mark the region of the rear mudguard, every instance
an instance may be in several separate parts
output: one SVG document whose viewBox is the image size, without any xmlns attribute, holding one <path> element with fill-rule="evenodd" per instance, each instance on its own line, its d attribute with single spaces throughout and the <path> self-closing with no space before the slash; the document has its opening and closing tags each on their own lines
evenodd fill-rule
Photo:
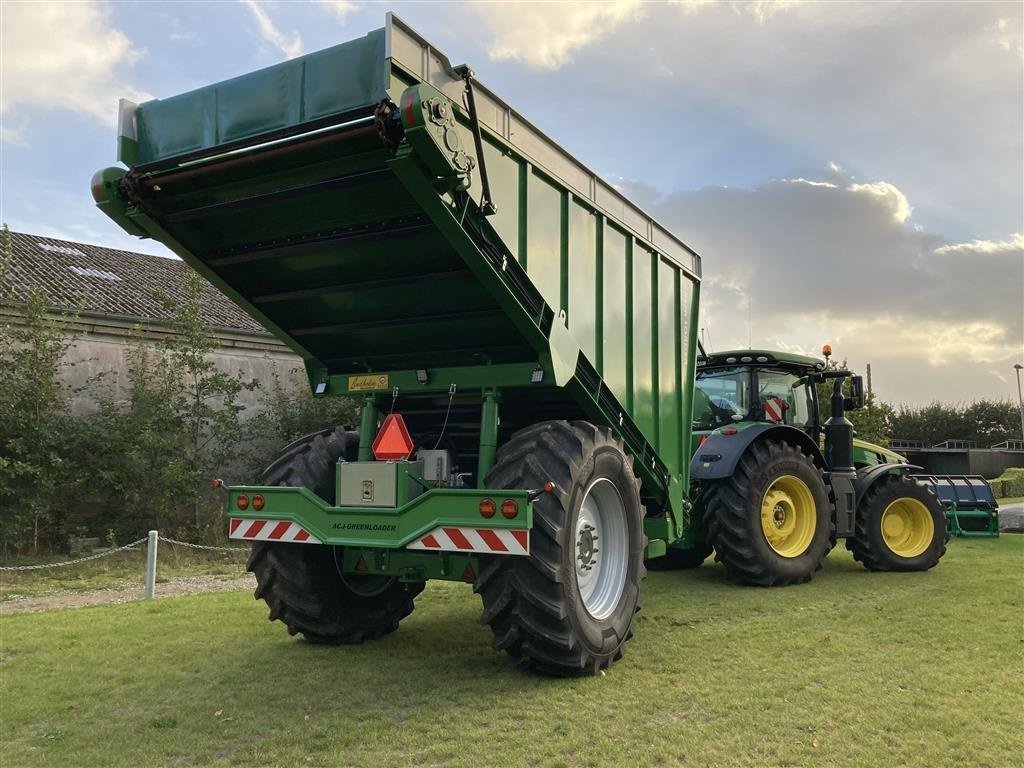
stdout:
<svg viewBox="0 0 1024 768">
<path fill-rule="evenodd" d="M 732 476 L 740 459 L 754 441 L 763 439 L 784 442 L 797 446 L 810 456 L 817 466 L 824 468 L 825 464 L 821 451 L 811 438 L 803 431 L 791 426 L 767 424 L 758 424 L 739 430 L 733 435 L 726 435 L 718 431 L 712 432 L 704 442 L 697 449 L 691 461 L 690 470 L 690 479 L 700 481 L 723 479 Z"/>
</svg>

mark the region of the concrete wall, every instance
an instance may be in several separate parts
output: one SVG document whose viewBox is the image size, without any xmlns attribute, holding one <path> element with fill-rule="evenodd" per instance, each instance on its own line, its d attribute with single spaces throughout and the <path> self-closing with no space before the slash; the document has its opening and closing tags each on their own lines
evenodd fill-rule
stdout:
<svg viewBox="0 0 1024 768">
<path fill-rule="evenodd" d="M 130 385 L 128 378 L 129 354 L 141 338 L 144 343 L 151 345 L 168 334 L 155 330 L 140 332 L 129 323 L 111 319 L 83 319 L 76 322 L 69 337 L 70 345 L 64 359 L 71 364 L 63 367 L 62 378 L 69 391 L 72 412 L 77 415 L 94 411 L 98 393 L 124 400 Z M 214 354 L 214 363 L 222 370 L 231 374 L 240 372 L 246 380 L 255 379 L 265 388 L 270 386 L 275 369 L 283 384 L 294 382 L 306 387 L 306 379 L 300 358 L 271 336 L 258 336 L 240 333 L 219 332 L 214 334 L 220 346 Z M 261 393 L 257 391 L 241 392 L 240 401 L 248 410 L 259 404 Z M 101 373 L 103 378 L 89 390 L 80 391 L 88 382 Z"/>
<path fill-rule="evenodd" d="M 924 467 L 929 474 L 972 474 L 981 475 L 988 479 L 992 479 L 1001 475 L 1009 467 L 1024 467 L 1024 452 L 1016 451 L 1002 451 L 986 449 L 945 450 L 941 449 L 926 450 L 899 450 L 903 455 L 907 456 L 909 462 Z"/>
</svg>

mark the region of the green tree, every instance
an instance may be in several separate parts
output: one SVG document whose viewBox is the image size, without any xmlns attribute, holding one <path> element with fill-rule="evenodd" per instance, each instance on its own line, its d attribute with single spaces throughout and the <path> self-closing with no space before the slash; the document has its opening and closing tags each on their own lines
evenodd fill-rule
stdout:
<svg viewBox="0 0 1024 768">
<path fill-rule="evenodd" d="M 227 467 L 243 462 L 243 431 L 241 394 L 258 386 L 256 381 L 218 369 L 212 357 L 218 343 L 201 320 L 202 284 L 198 276 L 190 272 L 183 301 L 176 303 L 165 296 L 159 297 L 172 315 L 167 327 L 172 333 L 154 345 L 138 338 L 128 358 L 128 401 L 118 403 L 109 392 L 99 399 L 98 412 L 83 420 L 79 433 L 77 463 L 80 468 L 82 494 L 102 516 L 102 522 L 92 518 L 91 524 L 114 528 L 118 534 L 134 538 L 153 526 L 183 537 L 217 540 L 222 534 L 221 498 L 211 487 L 210 479 Z"/>
<path fill-rule="evenodd" d="M 61 538 L 60 504 L 53 503 L 65 479 L 66 468 L 63 458 L 64 432 L 68 415 L 67 401 L 59 377 L 69 340 L 74 313 L 53 310 L 47 297 L 40 291 L 32 291 L 25 302 L 16 302 L 9 284 L 13 255 L 9 229 L 4 225 L 0 234 L 0 306 L 12 307 L 14 314 L 0 317 L 0 545 L 4 553 L 32 551 L 54 544 Z"/>
<path fill-rule="evenodd" d="M 355 399 L 347 397 L 313 397 L 303 376 L 300 382 L 296 376 L 284 382 L 275 368 L 269 383 L 261 389 L 261 410 L 246 422 L 245 429 L 247 436 L 246 444 L 253 447 L 247 459 L 252 471 L 247 480 L 256 480 L 256 473 L 271 463 L 289 443 L 300 437 L 322 429 L 358 424 L 358 405 Z"/>
</svg>

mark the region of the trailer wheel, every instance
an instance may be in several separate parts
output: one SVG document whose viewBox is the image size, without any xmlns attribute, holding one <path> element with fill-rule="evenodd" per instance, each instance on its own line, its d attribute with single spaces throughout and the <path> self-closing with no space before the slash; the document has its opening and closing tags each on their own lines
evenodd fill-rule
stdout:
<svg viewBox="0 0 1024 768">
<path fill-rule="evenodd" d="M 691 549 L 682 549 L 670 546 L 665 555 L 647 560 L 646 564 L 647 570 L 658 571 L 685 570 L 694 569 L 701 565 L 713 551 L 712 545 L 702 543 Z"/>
<path fill-rule="evenodd" d="M 292 635 L 301 633 L 306 640 L 314 643 L 351 644 L 390 633 L 397 629 L 399 621 L 413 612 L 413 599 L 423 590 L 425 582 L 404 583 L 390 577 L 343 574 L 340 567 L 342 548 L 333 546 L 272 542 L 254 542 L 247 567 L 257 578 L 256 598 L 264 600 L 270 608 L 270 621 L 281 620 Z M 340 428 L 318 432 L 300 439 L 288 446 L 262 475 L 264 485 L 305 486 L 331 504 L 335 498 L 334 469 L 339 457 L 354 458 L 358 445 L 358 434 Z"/>
<path fill-rule="evenodd" d="M 498 452 L 496 464 L 486 479 L 487 488 L 541 488 L 550 480 L 556 489 L 535 499 L 529 557 L 492 557 L 484 563 L 473 589 L 480 594 L 484 607 L 481 622 L 492 627 L 494 649 L 505 651 L 516 662 L 556 676 L 593 675 L 622 657 L 624 644 L 632 635 L 633 620 L 640 603 L 640 583 L 646 573 L 642 559 L 645 543 L 638 481 L 622 445 L 608 430 L 585 422 L 548 421 L 529 427 L 515 434 Z"/>
<path fill-rule="evenodd" d="M 821 470 L 799 449 L 786 443 L 766 440 L 753 443 L 740 460 L 731 478 L 711 483 L 705 495 L 704 524 L 707 539 L 730 575 L 745 583 L 762 586 L 782 586 L 806 582 L 819 570 L 829 549 L 831 521 L 830 508 Z"/>
<path fill-rule="evenodd" d="M 871 571 L 923 571 L 934 567 L 945 553 L 949 537 L 944 509 L 933 489 L 908 477 L 904 476 L 875 483 L 858 506 L 855 534 L 846 540 L 846 545 L 856 559 Z"/>
</svg>

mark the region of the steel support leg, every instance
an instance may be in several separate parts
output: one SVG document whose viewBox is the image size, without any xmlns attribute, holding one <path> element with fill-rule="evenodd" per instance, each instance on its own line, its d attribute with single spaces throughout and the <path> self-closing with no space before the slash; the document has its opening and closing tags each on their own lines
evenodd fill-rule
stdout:
<svg viewBox="0 0 1024 768">
<path fill-rule="evenodd" d="M 378 410 L 375 396 L 367 395 L 364 399 L 361 415 L 358 456 L 358 461 L 372 461 L 372 445 L 376 435 L 378 426 Z"/>
<path fill-rule="evenodd" d="M 485 389 L 483 393 L 483 402 L 481 414 L 480 442 L 476 483 L 478 488 L 484 487 L 484 479 L 494 465 L 497 445 L 499 419 L 498 410 L 498 394 L 496 389 Z"/>
</svg>

